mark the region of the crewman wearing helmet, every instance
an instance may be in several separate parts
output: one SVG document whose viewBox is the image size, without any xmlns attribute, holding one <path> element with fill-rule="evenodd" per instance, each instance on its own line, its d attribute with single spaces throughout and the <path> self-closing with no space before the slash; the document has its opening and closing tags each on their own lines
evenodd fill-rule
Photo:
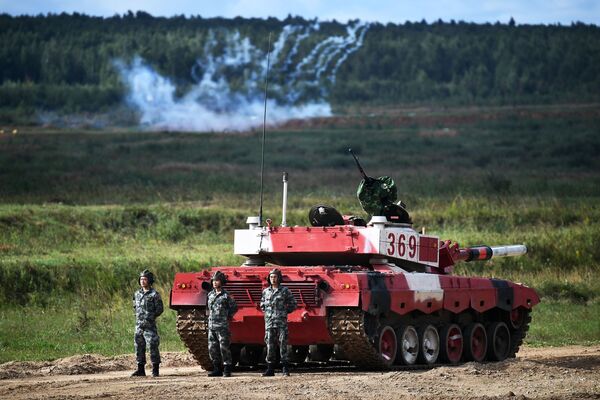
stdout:
<svg viewBox="0 0 600 400">
<path fill-rule="evenodd" d="M 152 365 L 152 376 L 159 377 L 159 370 L 160 358 L 159 347 L 160 339 L 157 331 L 156 318 L 163 313 L 163 303 L 160 295 L 152 286 L 154 282 L 154 276 L 149 270 L 145 270 L 139 274 L 140 289 L 135 292 L 133 298 L 133 306 L 136 316 L 136 327 L 134 341 L 137 365 L 138 369 L 131 376 L 145 376 L 146 350 L 146 344 L 149 348 Z"/>
<path fill-rule="evenodd" d="M 207 374 L 210 377 L 222 376 L 231 377 L 232 357 L 230 347 L 231 336 L 229 328 L 229 322 L 233 317 L 237 309 L 237 305 L 235 301 L 222 286 L 226 283 L 226 275 L 217 270 L 213 275 L 211 281 L 213 289 L 208 295 L 207 303 L 209 315 L 208 322 L 208 345 L 209 355 L 213 364 L 213 371 Z"/>
<path fill-rule="evenodd" d="M 273 269 L 269 274 L 267 278 L 269 285 L 262 293 L 260 307 L 264 313 L 265 323 L 265 341 L 267 349 L 267 353 L 266 360 L 269 366 L 262 376 L 274 376 L 274 366 L 277 356 L 276 350 L 279 346 L 280 354 L 280 359 L 282 366 L 282 372 L 284 376 L 289 376 L 287 347 L 288 335 L 288 323 L 287 318 L 289 314 L 297 308 L 297 303 L 291 291 L 286 287 L 281 285 L 282 281 L 282 272 L 278 269 Z"/>
</svg>

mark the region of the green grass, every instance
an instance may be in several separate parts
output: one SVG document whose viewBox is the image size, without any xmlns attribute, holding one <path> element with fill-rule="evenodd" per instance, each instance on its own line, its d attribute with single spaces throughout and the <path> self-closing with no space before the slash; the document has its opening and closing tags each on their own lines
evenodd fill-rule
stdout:
<svg viewBox="0 0 600 400">
<path fill-rule="evenodd" d="M 123 295 L 134 289 L 137 271 L 146 268 L 152 269 L 161 282 L 171 282 L 176 271 L 193 271 L 216 265 L 240 265 L 243 259 L 232 254 L 233 229 L 245 227 L 245 219 L 253 210 L 234 210 L 216 207 L 204 208 L 189 204 L 160 204 L 132 206 L 70 206 L 58 205 L 0 206 L 0 281 L 12 283 L 0 286 L 0 299 L 7 304 L 45 304 L 47 291 L 60 296 L 91 289 L 107 298 L 117 293 Z M 482 244 L 495 245 L 525 243 L 530 253 L 524 257 L 500 259 L 484 263 L 459 264 L 456 269 L 458 274 L 502 277 L 523 282 L 535 287 L 545 296 L 576 301 L 594 300 L 600 292 L 600 283 L 595 277 L 600 271 L 600 221 L 600 207 L 594 199 L 529 198 L 525 197 L 511 199 L 458 197 L 448 203 L 438 199 L 420 199 L 412 214 L 416 229 L 425 227 L 427 232 L 445 239 L 451 239 L 464 246 Z M 289 216 L 291 224 L 307 224 L 306 209 L 292 209 Z M 269 206 L 264 215 L 277 221 L 279 210 Z M 349 211 L 358 211 L 354 205 Z"/>
<path fill-rule="evenodd" d="M 600 302 L 596 302 L 592 304 L 575 304 L 567 302 L 547 300 L 538 305 L 534 310 L 532 314 L 532 322 L 531 327 L 525 342 L 530 345 L 535 346 L 560 346 L 577 344 L 581 345 L 600 344 Z"/>
<path fill-rule="evenodd" d="M 85 352 L 113 354 L 131 352 L 133 324 L 129 303 L 140 269 L 152 269 L 165 300 L 175 272 L 199 270 L 217 265 L 239 265 L 243 259 L 232 254 L 234 228 L 244 228 L 246 216 L 257 214 L 259 134 L 185 134 L 134 132 L 87 132 L 30 130 L 0 137 L 0 361 L 55 358 Z M 376 118 L 353 116 L 310 129 L 272 131 L 268 134 L 265 216 L 280 221 L 280 171 L 290 171 L 289 223 L 306 225 L 308 209 L 318 203 L 331 204 L 346 214 L 363 214 L 354 194 L 359 176 L 345 148 L 354 147 L 369 175 L 392 175 L 399 187 L 399 197 L 407 204 L 416 228 L 467 245 L 525 243 L 530 251 L 526 256 L 458 265 L 455 273 L 510 279 L 536 288 L 543 300 L 535 309 L 528 344 L 545 345 L 600 343 L 600 296 L 600 214 L 600 113 L 596 106 L 559 109 L 487 109 L 481 114 L 465 110 L 419 111 L 412 118 L 407 111 L 386 111 Z M 174 313 L 167 310 L 160 324 L 163 351 L 183 349 L 174 329 Z M 443 136 L 449 130 L 457 131 L 455 136 Z"/>
<path fill-rule="evenodd" d="M 0 311 L 0 363 L 15 360 L 49 360 L 74 354 L 95 353 L 110 356 L 133 352 L 134 316 L 128 299 L 113 299 L 110 308 L 99 304 L 90 296 L 43 307 L 36 306 L 24 307 L 3 307 Z M 546 301 L 535 307 L 532 314 L 533 320 L 525 344 L 533 346 L 558 346 L 576 344 L 600 344 L 600 302 L 585 304 L 574 304 L 567 302 Z M 176 312 L 166 308 L 164 313 L 158 320 L 158 325 L 162 351 L 185 351 L 184 347 L 176 333 L 175 326 Z M 165 298 L 168 292 L 159 288 Z"/>
<path fill-rule="evenodd" d="M 148 267 L 157 274 L 158 287 L 166 301 L 174 273 L 181 271 L 196 271 L 213 265 L 239 265 L 243 259 L 232 254 L 232 235 L 230 229 L 244 226 L 243 215 L 251 214 L 251 210 L 230 210 L 218 208 L 199 208 L 191 204 L 160 204 L 143 206 L 70 206 L 58 205 L 0 206 L 2 256 L 0 260 L 0 300 L 0 361 L 50 359 L 85 352 L 92 352 L 110 355 L 130 352 L 133 323 L 129 302 L 140 270 Z M 413 214 L 417 226 L 426 226 L 427 232 L 455 240 L 464 245 L 526 243 L 531 251 L 524 257 L 458 264 L 456 274 L 492 276 L 525 283 L 537 289 L 543 302 L 534 309 L 532 326 L 526 343 L 534 345 L 552 345 L 600 343 L 600 287 L 597 243 L 600 232 L 597 203 L 589 198 L 579 200 L 522 198 L 517 201 L 460 197 L 449 203 L 437 199 L 423 200 Z M 161 320 L 162 350 L 181 350 L 182 346 L 175 332 L 173 311 L 167 310 Z M 306 223 L 304 213 L 294 209 L 290 216 L 294 223 Z M 276 210 L 269 207 L 264 215 L 272 217 Z"/>
<path fill-rule="evenodd" d="M 91 293 L 86 297 L 69 300 L 65 299 L 59 304 L 42 307 L 37 306 L 2 308 L 0 312 L 0 363 L 12 360 L 49 360 L 75 354 L 92 353 L 107 355 L 115 355 L 133 352 L 133 340 L 135 320 L 130 300 L 114 298 L 109 307 L 97 301 Z M 175 326 L 176 314 L 168 308 L 159 319 L 158 326 L 162 351 L 183 351 L 184 347 L 176 333 Z M 162 292 L 168 299 L 168 293 Z"/>
</svg>

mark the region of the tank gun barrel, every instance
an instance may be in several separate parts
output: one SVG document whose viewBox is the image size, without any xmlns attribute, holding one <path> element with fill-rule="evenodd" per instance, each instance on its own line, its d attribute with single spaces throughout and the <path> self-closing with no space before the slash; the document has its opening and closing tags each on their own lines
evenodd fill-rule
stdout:
<svg viewBox="0 0 600 400">
<path fill-rule="evenodd" d="M 460 249 L 455 260 L 468 262 L 471 261 L 486 260 L 497 257 L 521 256 L 527 253 L 527 247 L 524 245 L 508 245 L 504 246 L 496 246 L 492 247 L 488 246 L 478 246 Z"/>
</svg>

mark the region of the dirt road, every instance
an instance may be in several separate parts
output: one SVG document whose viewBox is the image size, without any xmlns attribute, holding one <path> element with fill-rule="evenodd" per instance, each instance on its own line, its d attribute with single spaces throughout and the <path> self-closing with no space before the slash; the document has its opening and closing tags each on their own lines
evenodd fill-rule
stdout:
<svg viewBox="0 0 600 400">
<path fill-rule="evenodd" d="M 258 372 L 249 370 L 236 372 L 232 378 L 210 378 L 183 353 L 166 353 L 163 358 L 162 377 L 129 378 L 134 362 L 132 355 L 109 358 L 87 355 L 72 357 L 51 362 L 22 363 L 12 362 L 0 365 L 0 399 L 93 399 L 97 398 L 140 399 L 146 398 L 173 399 L 199 398 L 208 399 L 293 399 L 313 398 L 326 399 L 471 399 L 494 398 L 521 399 L 529 398 L 548 399 L 600 399 L 600 346 L 571 346 L 558 348 L 523 348 L 515 359 L 497 363 L 478 364 L 469 363 L 454 367 L 440 367 L 428 370 L 377 372 L 356 372 L 341 368 L 316 371 L 295 370 L 291 377 L 261 378 Z"/>
</svg>

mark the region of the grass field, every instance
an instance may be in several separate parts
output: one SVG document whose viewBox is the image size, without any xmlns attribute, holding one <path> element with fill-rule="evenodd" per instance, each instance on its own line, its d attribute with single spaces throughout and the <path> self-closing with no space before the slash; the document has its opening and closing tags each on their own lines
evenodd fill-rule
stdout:
<svg viewBox="0 0 600 400">
<path fill-rule="evenodd" d="M 147 267 L 156 272 L 163 298 L 168 298 L 169 285 L 176 271 L 194 271 L 214 265 L 238 265 L 242 260 L 232 254 L 233 229 L 245 227 L 245 217 L 257 214 L 260 145 L 258 133 L 185 134 L 181 133 L 53 131 L 49 129 L 19 128 L 18 134 L 0 134 L 0 360 L 47 359 L 85 352 L 116 354 L 132 351 L 133 319 L 129 302 L 139 271 Z M 365 114 L 293 124 L 268 132 L 265 216 L 280 221 L 281 171 L 290 172 L 289 219 L 293 224 L 306 224 L 309 207 L 320 202 L 332 205 L 345 213 L 363 214 L 354 194 L 360 177 L 345 149 L 351 147 L 358 153 L 368 174 L 393 176 L 399 187 L 399 197 L 406 203 L 417 228 L 464 245 L 525 243 L 530 250 L 528 256 L 460 265 L 456 273 L 500 277 L 529 284 L 539 291 L 544 300 L 536 309 L 527 343 L 535 345 L 600 342 L 600 176 L 600 105 L 574 107 L 424 110 L 365 110 Z M 174 329 L 174 313 L 167 310 L 160 325 L 163 350 L 183 349 Z"/>
</svg>

